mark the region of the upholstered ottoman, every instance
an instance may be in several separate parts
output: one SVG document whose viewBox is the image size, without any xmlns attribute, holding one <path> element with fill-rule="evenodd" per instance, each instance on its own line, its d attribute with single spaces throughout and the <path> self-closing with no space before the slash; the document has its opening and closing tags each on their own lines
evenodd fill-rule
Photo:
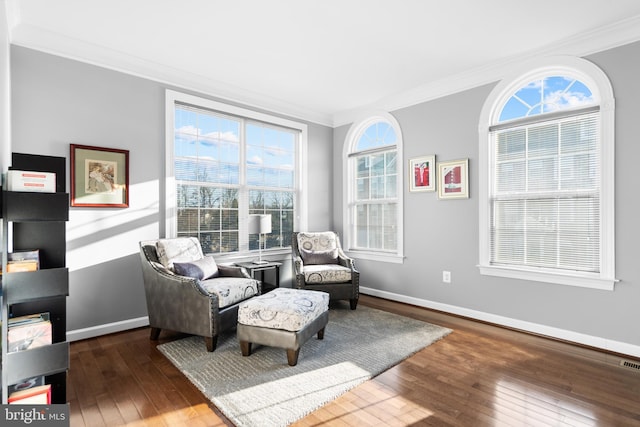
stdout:
<svg viewBox="0 0 640 427">
<path fill-rule="evenodd" d="M 296 366 L 300 348 L 315 333 L 320 341 L 324 336 L 324 329 L 328 322 L 328 312 L 329 294 L 324 292 L 316 291 L 280 288 L 260 296 L 254 297 L 240 304 L 238 314 L 237 336 L 243 356 L 250 356 L 252 344 L 259 344 L 287 349 L 287 358 L 289 366 Z"/>
</svg>

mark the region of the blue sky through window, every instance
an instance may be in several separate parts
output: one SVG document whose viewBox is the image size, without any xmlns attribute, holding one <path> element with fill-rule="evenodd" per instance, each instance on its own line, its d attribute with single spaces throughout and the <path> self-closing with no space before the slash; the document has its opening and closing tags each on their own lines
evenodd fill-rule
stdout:
<svg viewBox="0 0 640 427">
<path fill-rule="evenodd" d="M 356 147 L 356 151 L 362 151 L 388 145 L 395 145 L 397 141 L 397 137 L 395 131 L 389 123 L 382 122 L 378 122 L 369 126 L 360 137 Z"/>
<path fill-rule="evenodd" d="M 507 101 L 502 108 L 498 122 L 502 122 L 515 119 L 562 110 L 582 107 L 594 104 L 595 100 L 592 92 L 586 84 L 572 77 L 560 76 L 550 76 L 543 78 L 537 79 L 518 89 Z"/>
</svg>

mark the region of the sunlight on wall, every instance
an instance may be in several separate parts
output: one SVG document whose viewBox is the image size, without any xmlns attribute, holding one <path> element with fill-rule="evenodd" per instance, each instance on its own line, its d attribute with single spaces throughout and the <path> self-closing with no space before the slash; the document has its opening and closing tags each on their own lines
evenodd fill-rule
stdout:
<svg viewBox="0 0 640 427">
<path fill-rule="evenodd" d="M 139 252 L 138 242 L 142 240 L 157 238 L 159 231 L 159 180 L 155 180 L 130 186 L 129 208 L 71 208 L 67 225 L 67 267 L 72 271 L 124 257 Z"/>
</svg>

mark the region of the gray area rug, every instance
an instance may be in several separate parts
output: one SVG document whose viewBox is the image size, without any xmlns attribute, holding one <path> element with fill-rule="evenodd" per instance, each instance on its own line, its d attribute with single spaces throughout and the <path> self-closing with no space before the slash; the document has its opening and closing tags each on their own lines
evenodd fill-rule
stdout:
<svg viewBox="0 0 640 427">
<path fill-rule="evenodd" d="M 158 349 L 236 425 L 251 427 L 286 426 L 336 398 L 352 388 L 368 380 L 450 333 L 449 329 L 360 305 L 355 312 L 340 303 L 331 306 L 323 341 L 314 336 L 302 346 L 297 365 L 292 367 L 287 364 L 286 350 L 255 345 L 251 356 L 243 358 L 234 332 L 219 336 L 217 349 L 212 353 L 206 352 L 203 337 L 189 337 L 160 345 Z"/>
</svg>

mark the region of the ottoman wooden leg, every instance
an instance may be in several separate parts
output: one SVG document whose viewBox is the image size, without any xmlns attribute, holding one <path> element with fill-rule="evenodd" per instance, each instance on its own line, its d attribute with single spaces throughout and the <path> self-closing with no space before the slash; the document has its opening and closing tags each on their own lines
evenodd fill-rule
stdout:
<svg viewBox="0 0 640 427">
<path fill-rule="evenodd" d="M 240 341 L 240 345 L 241 351 L 243 356 L 250 356 L 251 354 L 251 343 L 246 341 Z"/>
<path fill-rule="evenodd" d="M 320 340 L 322 340 L 324 338 L 324 334 L 325 328 L 323 328 L 319 330 L 317 334 L 317 338 Z"/>
<path fill-rule="evenodd" d="M 288 365 L 291 366 L 295 366 L 297 363 L 299 353 L 300 349 L 295 350 L 287 349 L 287 355 Z"/>
</svg>

